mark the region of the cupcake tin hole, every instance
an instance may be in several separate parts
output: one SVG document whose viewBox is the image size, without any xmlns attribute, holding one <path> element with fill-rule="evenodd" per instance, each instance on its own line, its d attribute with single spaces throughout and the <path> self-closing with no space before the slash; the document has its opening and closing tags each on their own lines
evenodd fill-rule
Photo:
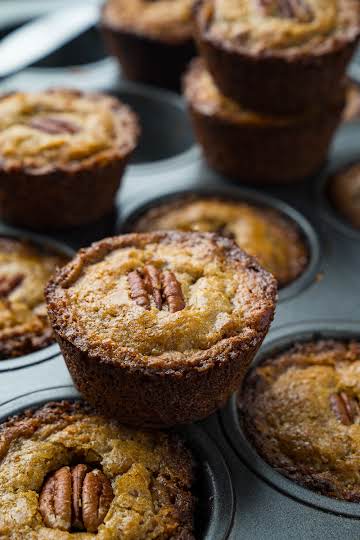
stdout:
<svg viewBox="0 0 360 540">
<path fill-rule="evenodd" d="M 142 131 L 139 145 L 132 158 L 132 165 L 142 165 L 169 159 L 184 153 L 190 149 L 194 143 L 189 120 L 181 100 L 177 95 L 166 91 L 152 89 L 129 82 L 124 82 L 118 91 L 112 93 L 121 100 L 126 103 L 139 115 Z"/>
<path fill-rule="evenodd" d="M 0 372 L 3 372 L 15 370 L 37 364 L 54 357 L 59 353 L 59 349 L 58 344 L 54 343 L 49 346 L 31 353 L 14 358 L 0 360 Z M 60 242 L 35 234 L 31 234 L 28 232 L 1 225 L 0 228 L 0 236 L 6 236 L 28 240 L 32 243 L 41 247 L 49 248 L 52 251 L 68 257 L 71 259 L 74 254 L 74 252 L 71 248 Z"/>
<path fill-rule="evenodd" d="M 335 499 L 321 495 L 295 483 L 279 473 L 270 465 L 263 460 L 249 441 L 244 433 L 239 419 L 237 403 L 237 395 L 233 395 L 226 408 L 219 413 L 223 430 L 229 442 L 245 465 L 266 482 L 284 494 L 307 505 L 342 516 L 360 518 L 360 504 Z M 317 341 L 321 339 L 350 340 L 360 338 L 360 322 L 348 321 L 315 321 L 310 323 L 306 322 L 288 326 L 280 327 L 273 333 L 272 337 L 262 349 L 254 361 L 252 367 L 261 363 L 265 358 L 270 357 L 287 349 L 296 342 Z"/>
<path fill-rule="evenodd" d="M 191 450 L 195 460 L 196 466 L 194 493 L 196 499 L 195 518 L 195 532 L 196 538 L 204 540 L 226 540 L 232 523 L 234 507 L 234 500 L 231 481 L 227 466 L 219 450 L 203 429 L 197 426 L 188 426 L 179 430 L 186 444 Z M 60 386 L 25 394 L 5 403 L 0 406 L 0 422 L 4 422 L 8 417 L 19 414 L 27 409 L 35 409 L 49 402 L 64 400 L 74 400 L 79 399 L 79 395 L 72 386 Z"/>
<path fill-rule="evenodd" d="M 131 232 L 132 226 L 145 212 L 158 205 L 191 195 L 206 197 L 217 197 L 233 201 L 236 200 L 252 203 L 260 207 L 272 208 L 278 211 L 297 226 L 308 248 L 309 258 L 308 264 L 305 270 L 295 281 L 280 289 L 279 294 L 279 300 L 287 300 L 298 294 L 313 281 L 321 258 L 321 250 L 318 237 L 314 229 L 307 219 L 296 210 L 284 202 L 265 194 L 253 190 L 242 188 L 232 189 L 228 187 L 224 186 L 222 190 L 210 189 L 200 189 L 184 190 L 170 193 L 150 200 L 142 205 L 137 207 L 129 214 L 125 216 L 120 226 L 121 232 Z"/>
</svg>

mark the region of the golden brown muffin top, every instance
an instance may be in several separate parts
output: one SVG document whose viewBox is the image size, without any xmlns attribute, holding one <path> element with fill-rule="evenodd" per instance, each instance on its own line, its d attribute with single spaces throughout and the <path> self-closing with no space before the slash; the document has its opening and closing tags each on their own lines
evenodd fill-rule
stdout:
<svg viewBox="0 0 360 540">
<path fill-rule="evenodd" d="M 304 53 L 315 51 L 320 52 L 333 46 L 337 46 L 342 39 L 353 40 L 359 34 L 360 22 L 360 8 L 358 0 L 205 0 L 210 13 L 209 34 L 216 39 L 223 40 L 235 46 L 255 54 L 266 52 L 270 50 L 280 52 L 285 50 Z"/>
<path fill-rule="evenodd" d="M 82 540 L 155 539 L 192 540 L 193 502 L 191 493 L 192 475 L 192 462 L 191 455 L 176 436 L 154 431 L 146 432 L 127 428 L 98 414 L 84 404 L 65 402 L 48 403 L 36 411 L 29 411 L 20 417 L 14 417 L 0 427 L 0 537 L 12 540 L 70 540 L 75 537 Z M 80 489 L 76 488 L 74 481 L 75 465 L 87 465 L 89 472 L 93 471 L 92 478 L 80 478 Z M 80 513 L 75 511 L 74 502 L 70 502 L 74 491 L 81 496 Z M 50 493 L 44 494 L 44 490 L 48 480 L 52 481 L 56 477 Z M 79 523 L 75 525 L 75 517 L 80 514 Z M 88 526 L 86 531 L 84 521 Z"/>
<path fill-rule="evenodd" d="M 65 256 L 43 249 L 27 241 L 10 237 L 0 236 L 0 360 L 29 353 L 47 346 L 53 341 L 52 332 L 50 328 L 44 298 L 44 288 L 56 268 L 64 264 L 69 260 Z"/>
<path fill-rule="evenodd" d="M 339 213 L 355 228 L 360 229 L 360 163 L 357 163 L 341 171 L 330 180 L 329 191 L 330 198 L 332 203 Z"/>
<path fill-rule="evenodd" d="M 1 168 L 10 171 L 24 169 L 35 174 L 41 174 L 56 169 L 76 170 L 85 167 L 105 164 L 114 159 L 119 159 L 126 155 L 135 147 L 139 130 L 135 115 L 115 98 L 98 94 L 86 94 L 78 91 L 58 89 L 35 93 L 16 92 L 0 97 L 0 160 Z"/>
<path fill-rule="evenodd" d="M 300 115 L 274 116 L 262 114 L 245 108 L 238 103 L 228 98 L 221 94 L 215 83 L 202 58 L 196 58 L 191 62 L 184 79 L 184 93 L 189 105 L 201 113 L 208 116 L 214 115 L 231 122 L 247 125 L 253 125 L 259 128 L 268 128 L 274 126 L 286 126 L 312 120 L 313 122 L 314 115 L 323 114 L 323 111 L 315 106 L 310 110 Z"/>
<path fill-rule="evenodd" d="M 169 368 L 184 370 L 208 363 L 219 356 L 231 343 L 255 337 L 260 329 L 267 327 L 273 316 L 277 284 L 270 274 L 261 269 L 257 262 L 239 249 L 233 241 L 207 233 L 158 232 L 146 234 L 132 234 L 106 239 L 81 252 L 48 286 L 46 295 L 51 321 L 57 333 L 91 355 L 99 357 L 105 362 L 118 362 L 133 369 L 165 370 Z"/>
<path fill-rule="evenodd" d="M 360 91 L 359 84 L 349 81 L 347 86 L 346 93 L 346 103 L 345 108 L 343 114 L 343 120 L 346 121 L 360 120 Z"/>
<path fill-rule="evenodd" d="M 181 41 L 190 39 L 192 35 L 192 28 L 191 17 L 194 0 L 107 0 L 103 12 L 103 19 L 106 24 L 117 27 L 161 40 L 165 40 L 169 39 L 177 41 Z"/>
<path fill-rule="evenodd" d="M 239 246 L 251 255 L 256 257 L 261 265 L 276 277 L 280 286 L 284 286 L 297 278 L 304 270 L 308 262 L 308 250 L 304 240 L 295 224 L 276 210 L 241 201 L 235 202 L 215 197 L 188 196 L 176 198 L 152 208 L 141 216 L 131 228 L 137 232 L 148 232 L 158 230 L 175 230 L 201 232 L 215 232 L 223 236 L 233 238 Z"/>
<path fill-rule="evenodd" d="M 268 359 L 253 370 L 245 381 L 239 400 L 245 429 L 260 454 L 276 469 L 297 482 L 328 496 L 360 502 L 360 342 L 348 343 L 330 340 L 297 344 L 289 350 Z"/>
</svg>

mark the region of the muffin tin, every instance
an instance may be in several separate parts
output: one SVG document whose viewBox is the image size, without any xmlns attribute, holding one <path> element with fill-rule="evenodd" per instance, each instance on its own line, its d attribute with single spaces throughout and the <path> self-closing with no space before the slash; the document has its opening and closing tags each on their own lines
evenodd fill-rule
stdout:
<svg viewBox="0 0 360 540">
<path fill-rule="evenodd" d="M 140 147 L 125 176 L 114 212 L 99 223 L 54 238 L 76 249 L 102 237 L 123 231 L 140 211 L 171 195 L 190 191 L 228 196 L 271 206 L 283 212 L 296 222 L 307 240 L 311 256 L 308 269 L 297 281 L 282 290 L 274 322 L 260 355 L 309 336 L 360 337 L 360 298 L 358 291 L 360 261 L 359 234 L 341 220 L 326 199 L 326 183 L 330 173 L 360 157 L 360 123 L 354 122 L 341 127 L 334 142 L 327 165 L 319 175 L 302 184 L 252 189 L 248 186 L 238 187 L 210 170 L 202 160 L 200 150 L 194 143 L 189 121 L 182 101 L 177 95 L 123 81 L 117 73 L 114 63 L 108 58 L 86 66 L 81 58 L 76 59 L 82 68 L 40 67 L 30 69 L 4 82 L 1 89 L 16 87 L 35 89 L 58 83 L 111 92 L 129 102 L 139 113 L 144 127 Z M 235 396 L 224 410 L 193 427 L 185 428 L 185 435 L 202 465 L 202 475 L 198 495 L 200 500 L 198 538 L 212 540 L 247 538 L 259 539 L 358 538 L 360 506 L 326 498 L 296 485 L 278 474 L 261 459 L 243 436 L 236 416 L 236 400 Z M 63 361 L 55 350 L 46 358 L 37 353 L 30 358 L 9 360 L 0 363 L 0 414 L 2 419 L 23 409 L 50 400 L 76 396 Z M 71 48 L 65 55 L 70 55 L 63 65 L 72 66 Z M 360 74 L 360 69 L 354 63 L 351 74 Z M 88 47 L 97 47 L 95 39 Z"/>
</svg>

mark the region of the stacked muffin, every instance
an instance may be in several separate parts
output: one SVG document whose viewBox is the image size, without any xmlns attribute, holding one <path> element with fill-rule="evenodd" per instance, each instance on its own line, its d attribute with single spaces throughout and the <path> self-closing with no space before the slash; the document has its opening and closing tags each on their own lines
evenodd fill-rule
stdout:
<svg viewBox="0 0 360 540">
<path fill-rule="evenodd" d="M 202 57 L 192 63 L 185 78 L 184 89 L 198 139 L 203 148 L 206 159 L 215 170 L 240 180 L 259 183 L 274 182 L 288 182 L 305 178 L 316 172 L 324 161 L 334 132 L 341 119 L 345 97 L 345 73 L 360 34 L 360 6 L 357 0 L 241 0 L 200 0 L 195 7 L 195 34 Z"/>
</svg>

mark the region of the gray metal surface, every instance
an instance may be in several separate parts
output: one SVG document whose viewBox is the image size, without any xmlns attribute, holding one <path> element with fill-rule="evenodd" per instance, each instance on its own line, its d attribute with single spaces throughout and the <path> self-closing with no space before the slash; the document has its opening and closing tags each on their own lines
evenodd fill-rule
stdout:
<svg viewBox="0 0 360 540">
<path fill-rule="evenodd" d="M 337 217 L 324 198 L 324 183 L 330 172 L 360 157 L 360 123 L 354 123 L 340 128 L 330 153 L 327 169 L 317 177 L 297 185 L 256 189 L 246 186 L 237 186 L 209 170 L 202 160 L 200 150 L 193 145 L 189 125 L 181 101 L 175 96 L 118 81 L 113 63 L 108 60 L 88 66 L 74 78 L 67 69 L 44 69 L 28 70 L 6 84 L 6 88 L 15 87 L 37 88 L 53 82 L 50 76 L 53 72 L 66 84 L 112 91 L 126 99 L 138 110 L 145 127 L 141 148 L 134 163 L 129 168 L 118 196 L 116 212 L 99 224 L 66 234 L 53 236 L 75 248 L 89 243 L 94 239 L 119 232 L 130 215 L 141 206 L 167 194 L 183 190 L 212 190 L 236 197 L 248 197 L 264 201 L 290 213 L 301 224 L 309 224 L 303 229 L 313 250 L 314 265 L 305 283 L 288 294 L 285 288 L 281 294 L 276 316 L 265 345 L 271 348 L 279 339 L 291 342 L 304 332 L 322 332 L 340 335 L 360 335 L 360 296 L 358 292 L 360 260 L 359 235 Z M 354 539 L 359 537 L 360 512 L 349 503 L 339 503 L 313 494 L 274 474 L 265 463 L 242 443 L 233 400 L 225 410 L 200 423 L 216 442 L 229 467 L 235 498 L 236 509 L 229 539 L 270 539 Z M 30 392 L 68 385 L 72 382 L 60 355 L 37 364 L 0 373 L 0 414 L 11 413 L 12 409 L 8 401 Z M 221 536 L 213 534 L 213 540 L 220 540 Z M 106 72 L 104 64 L 113 66 Z M 220 488 L 216 496 L 222 497 Z"/>
</svg>

